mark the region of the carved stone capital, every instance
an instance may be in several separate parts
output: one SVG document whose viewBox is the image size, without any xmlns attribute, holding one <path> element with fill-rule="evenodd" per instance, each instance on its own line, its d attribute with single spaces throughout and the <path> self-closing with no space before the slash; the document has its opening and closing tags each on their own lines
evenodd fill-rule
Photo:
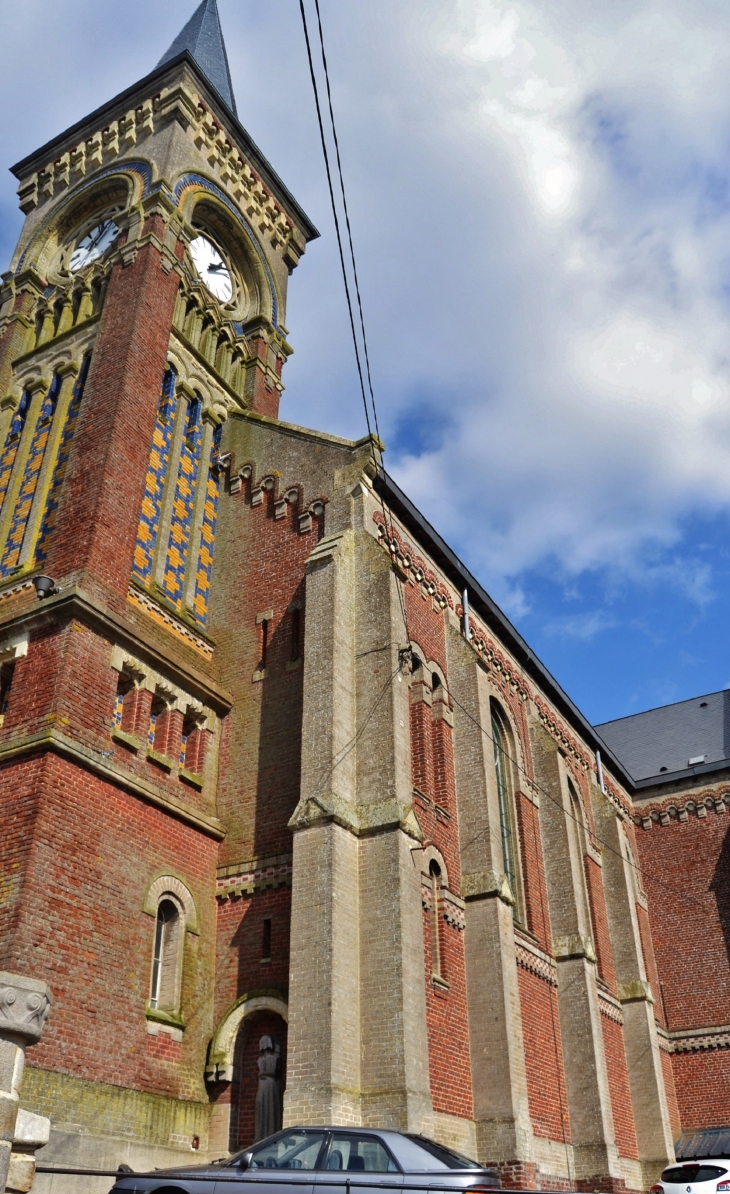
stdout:
<svg viewBox="0 0 730 1194">
<path fill-rule="evenodd" d="M 23 1038 L 26 1045 L 37 1043 L 41 1037 L 44 1026 L 49 1015 L 52 998 L 50 990 L 44 982 L 27 977 L 0 971 L 0 1034 L 14 1036 Z"/>
</svg>

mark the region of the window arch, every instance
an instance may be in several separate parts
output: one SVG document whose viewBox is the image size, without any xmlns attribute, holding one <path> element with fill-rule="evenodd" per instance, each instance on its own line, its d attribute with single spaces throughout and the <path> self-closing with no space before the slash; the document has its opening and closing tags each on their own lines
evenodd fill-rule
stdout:
<svg viewBox="0 0 730 1194">
<path fill-rule="evenodd" d="M 515 902 L 514 913 L 517 920 L 522 920 L 522 890 L 516 811 L 514 795 L 511 737 L 506 718 L 496 701 L 492 700 L 490 704 L 492 733 L 502 852 L 504 870 Z"/>
</svg>

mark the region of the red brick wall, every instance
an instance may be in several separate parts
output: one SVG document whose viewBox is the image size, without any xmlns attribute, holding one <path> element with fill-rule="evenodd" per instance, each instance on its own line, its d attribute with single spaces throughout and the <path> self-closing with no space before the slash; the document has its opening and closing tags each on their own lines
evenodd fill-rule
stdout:
<svg viewBox="0 0 730 1194">
<path fill-rule="evenodd" d="M 614 1122 L 615 1136 L 620 1156 L 630 1159 L 638 1160 L 638 1153 L 627 1067 L 622 1026 L 611 1018 L 602 1014 L 601 1019 L 608 1076 L 609 1089 Z"/>
<path fill-rule="evenodd" d="M 730 1049 L 724 1048 L 672 1054 L 672 1067 L 682 1132 L 688 1132 L 702 1128 L 725 1127 L 730 1121 Z"/>
<path fill-rule="evenodd" d="M 434 1110 L 468 1118 L 473 1115 L 463 932 L 445 922 L 440 908 L 438 916 L 441 974 L 449 986 L 447 992 L 432 982 L 433 920 L 430 912 L 424 911 L 423 918 L 430 1084 Z M 416 798 L 417 815 L 425 836 L 425 845 L 433 844 L 443 856 L 447 869 L 449 890 L 458 897 L 461 883 L 458 844 L 458 834 L 452 730 L 446 718 L 432 715 L 445 707 L 447 696 L 441 684 L 433 690 L 433 707 L 421 702 L 411 706 L 411 758 L 413 783 L 423 791 L 427 799 Z M 434 610 L 431 598 L 424 600 L 420 588 L 407 582 L 403 587 L 409 635 L 420 648 L 427 662 L 433 661 L 445 672 L 445 635 L 443 614 Z M 414 673 L 415 684 L 432 685 L 432 676 L 425 667 Z"/>
<path fill-rule="evenodd" d="M 100 326 L 62 491 L 56 528 L 48 543 L 47 571 L 57 579 L 83 570 L 91 574 L 120 611 L 124 610 L 161 380 L 165 367 L 175 299 L 179 281 L 176 271 L 163 272 L 160 253 L 153 244 L 143 245 L 132 265 L 116 265 L 111 271 Z M 163 231 L 154 217 L 144 231 Z"/>
<path fill-rule="evenodd" d="M 562 1049 L 556 988 L 544 979 L 520 966 L 518 973 L 530 1116 L 535 1135 L 559 1141 L 570 1140 L 570 1127 L 563 1069 Z"/>
<path fill-rule="evenodd" d="M 217 951 L 215 1005 L 215 1019 L 217 1024 L 232 1003 L 246 993 L 254 993 L 264 990 L 277 990 L 286 1000 L 289 974 L 289 931 L 291 907 L 291 888 L 281 887 L 276 889 L 217 901 Z M 271 961 L 262 963 L 261 957 L 264 918 L 271 918 Z"/>
<path fill-rule="evenodd" d="M 225 569 L 215 572 L 212 596 L 210 630 L 218 645 L 222 682 L 231 693 L 235 702 L 220 763 L 219 814 L 227 821 L 228 833 L 220 861 L 230 863 L 291 851 L 291 833 L 287 825 L 299 798 L 301 754 L 303 660 L 292 664 L 292 615 L 288 608 L 294 601 L 301 603 L 299 639 L 303 648 L 305 629 L 305 561 L 317 542 L 317 526 L 308 534 L 299 534 L 297 508 L 288 505 L 284 519 L 274 519 L 275 491 L 265 491 L 262 505 L 253 508 L 250 503 L 250 482 L 246 482 L 240 494 L 223 497 L 215 561 L 225 560 Z M 256 615 L 273 610 L 269 625 L 265 678 L 254 681 L 261 657 L 261 630 Z"/>
<path fill-rule="evenodd" d="M 3 966 L 48 981 L 54 996 L 53 1010 L 41 1044 L 34 1049 L 33 1065 L 83 1078 L 184 1098 L 206 1098 L 202 1078 L 206 1046 L 212 1030 L 209 1007 L 212 995 L 214 926 L 212 900 L 217 843 L 54 754 L 39 759 L 10 763 L 0 769 L 0 822 L 11 824 L 17 809 L 35 809 L 35 817 L 28 815 L 23 900 L 4 948 Z M 187 1025 L 183 1045 L 175 1047 L 146 1033 L 145 1005 L 149 994 L 154 919 L 141 910 L 150 881 L 169 870 L 186 880 L 197 904 L 201 935 L 186 934 L 182 1006 Z"/>
<path fill-rule="evenodd" d="M 676 822 L 637 833 L 637 842 L 648 898 L 652 941 L 670 1029 L 674 1030 L 727 1024 L 730 1004 L 730 848 L 728 815 L 709 811 L 702 820 L 692 813 L 685 823 Z"/>
<path fill-rule="evenodd" d="M 552 951 L 551 929 L 542 848 L 539 825 L 539 810 L 523 793 L 517 792 L 516 797 L 517 815 L 525 899 L 526 926 L 537 939 L 540 947 L 548 953 Z"/>
</svg>

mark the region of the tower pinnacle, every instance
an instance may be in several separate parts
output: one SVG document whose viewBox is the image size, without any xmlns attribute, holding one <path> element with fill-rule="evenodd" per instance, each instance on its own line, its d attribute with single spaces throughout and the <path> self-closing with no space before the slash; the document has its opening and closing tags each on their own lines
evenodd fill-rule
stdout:
<svg viewBox="0 0 730 1194">
<path fill-rule="evenodd" d="M 236 117 L 237 111 L 226 50 L 222 32 L 216 0 L 204 0 L 158 63 L 159 67 L 187 50 L 192 56 L 207 78 Z"/>
</svg>

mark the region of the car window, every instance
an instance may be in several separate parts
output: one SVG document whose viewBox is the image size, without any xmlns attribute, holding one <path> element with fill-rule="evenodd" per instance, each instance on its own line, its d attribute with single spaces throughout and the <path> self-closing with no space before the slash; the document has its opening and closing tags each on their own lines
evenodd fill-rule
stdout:
<svg viewBox="0 0 730 1194">
<path fill-rule="evenodd" d="M 376 1137 L 354 1133 L 334 1133 L 330 1145 L 325 1164 L 327 1170 L 341 1170 L 349 1172 L 398 1172 L 398 1168 L 386 1149 Z"/>
<path fill-rule="evenodd" d="M 392 1145 L 397 1159 L 407 1172 L 418 1172 L 441 1171 L 451 1169 L 481 1169 L 479 1163 L 428 1139 L 417 1135 L 401 1135 L 393 1138 Z"/>
<path fill-rule="evenodd" d="M 293 1130 L 284 1133 L 251 1150 L 250 1168 L 285 1169 L 293 1169 L 314 1170 L 325 1136 L 324 1132 Z"/>
<path fill-rule="evenodd" d="M 728 1168 L 710 1164 L 693 1163 L 668 1168 L 662 1174 L 661 1180 L 669 1184 L 684 1184 L 716 1180 L 728 1174 Z"/>
</svg>

